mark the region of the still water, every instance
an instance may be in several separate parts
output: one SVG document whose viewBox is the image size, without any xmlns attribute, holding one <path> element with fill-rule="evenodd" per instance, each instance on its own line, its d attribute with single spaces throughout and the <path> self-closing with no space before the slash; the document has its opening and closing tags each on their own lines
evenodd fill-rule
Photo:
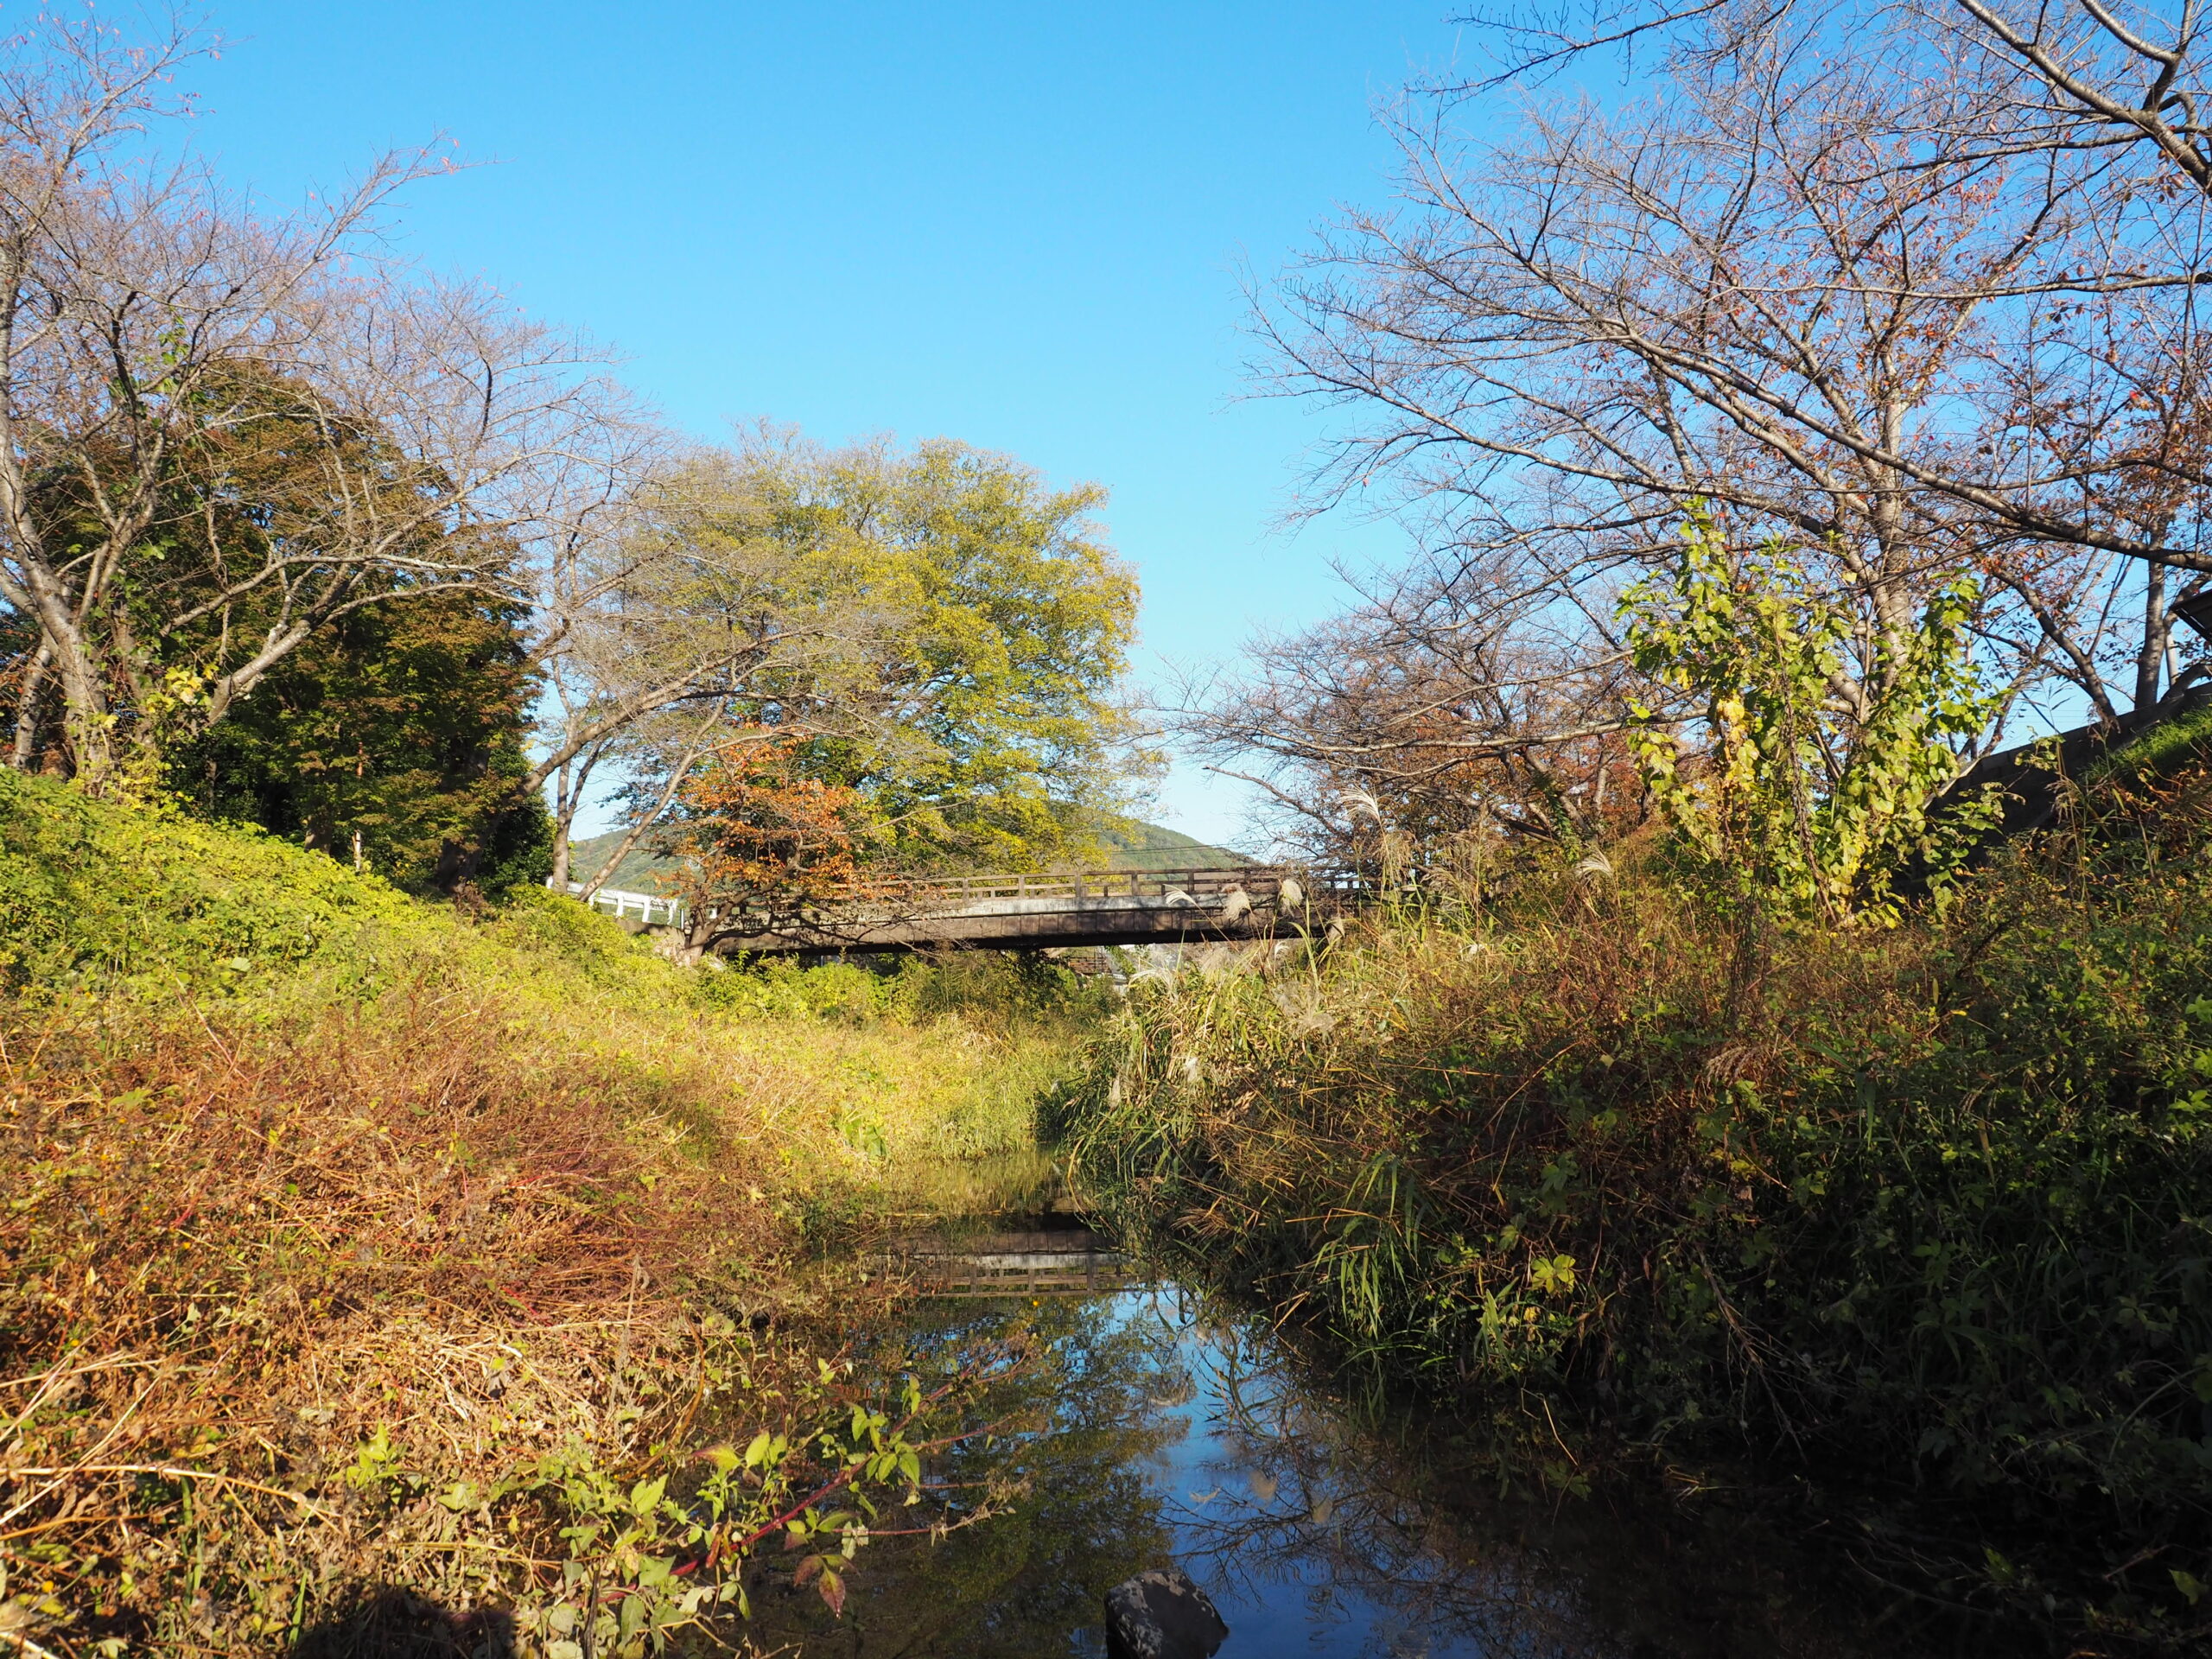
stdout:
<svg viewBox="0 0 2212 1659">
<path fill-rule="evenodd" d="M 1172 1560 L 1208 1591 L 1231 1629 L 1223 1659 L 1297 1655 L 1326 1659 L 1700 1659 L 1769 1655 L 1843 1659 L 1904 1651 L 1894 1630 L 1882 1642 L 1856 1633 L 1864 1609 L 1813 1605 L 1756 1525 L 1717 1529 L 1527 1489 L 1500 1493 L 1496 1466 L 1465 1458 L 1464 1425 L 1421 1425 L 1327 1396 L 1261 1323 L 1167 1284 L 1081 1296 L 944 1300 L 916 1306 L 896 1337 L 923 1365 L 1014 1336 L 1037 1357 L 982 1407 L 995 1433 L 947 1457 L 938 1474 L 995 1512 L 938 1541 L 891 1538 L 861 1553 L 842 1618 L 833 1620 L 813 1596 L 758 1580 L 749 1637 L 766 1650 L 788 1643 L 807 1655 L 1103 1656 L 1102 1596 L 1124 1576 Z"/>
<path fill-rule="evenodd" d="M 1467 1554 L 1467 1541 L 1382 1478 L 1380 1452 L 1300 1391 L 1251 1328 L 1205 1321 L 1184 1296 L 1171 1289 L 1117 1298 L 1111 1318 L 1151 1327 L 1175 1355 L 1175 1385 L 1147 1401 L 1164 1433 L 1142 1471 L 1168 1534 L 1168 1553 L 1207 1590 L 1231 1628 L 1223 1655 L 1390 1656 L 1390 1659 L 1456 1659 L 1495 1654 L 1610 1653 L 1617 1649 L 1580 1624 L 1571 1588 L 1548 1581 L 1533 1562 L 1493 1553 Z"/>
</svg>

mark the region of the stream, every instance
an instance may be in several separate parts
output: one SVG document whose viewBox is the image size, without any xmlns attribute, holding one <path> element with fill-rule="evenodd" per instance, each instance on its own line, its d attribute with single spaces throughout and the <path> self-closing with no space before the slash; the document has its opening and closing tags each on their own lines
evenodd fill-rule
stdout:
<svg viewBox="0 0 2212 1659">
<path fill-rule="evenodd" d="M 753 1579 L 753 1618 L 745 1633 L 765 1651 L 793 1647 L 809 1656 L 1103 1656 L 1103 1593 L 1132 1573 L 1173 1561 L 1205 1589 L 1230 1627 L 1223 1659 L 1299 1654 L 1319 1659 L 1748 1659 L 1764 1655 L 1844 1659 L 1910 1651 L 1866 1593 L 1808 1597 L 1807 1575 L 1756 1516 L 1686 1519 L 1678 1504 L 1635 1507 L 1522 1485 L 1501 1493 L 1495 1465 L 1467 1455 L 1467 1425 L 1414 1420 L 1332 1395 L 1255 1318 L 1106 1256 L 1039 1258 L 1030 1235 L 1004 1250 L 957 1257 L 974 1269 L 952 1274 L 966 1292 L 909 1305 L 897 1330 L 874 1333 L 925 1370 L 1009 1339 L 1035 1356 L 987 1404 L 997 1435 L 946 1455 L 935 1476 L 971 1487 L 995 1512 L 941 1539 L 881 1538 L 861 1552 L 841 1619 L 767 1565 Z"/>
</svg>

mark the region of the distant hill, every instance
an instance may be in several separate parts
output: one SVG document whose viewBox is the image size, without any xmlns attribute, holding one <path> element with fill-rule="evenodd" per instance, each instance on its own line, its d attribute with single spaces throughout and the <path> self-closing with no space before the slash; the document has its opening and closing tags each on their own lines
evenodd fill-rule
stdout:
<svg viewBox="0 0 2212 1659">
<path fill-rule="evenodd" d="M 1156 825 L 1133 822 L 1124 831 L 1108 831 L 1100 837 L 1109 846 L 1108 868 L 1148 873 L 1194 868 L 1217 868 L 1242 866 L 1255 862 L 1246 856 Z M 677 868 L 676 860 L 640 849 L 632 849 L 603 885 L 623 892 L 658 893 L 666 890 Z M 617 830 L 573 843 L 571 853 L 571 880 L 580 882 L 589 879 L 623 839 L 624 831 Z"/>
<path fill-rule="evenodd" d="M 602 886 L 631 893 L 659 893 L 679 868 L 677 861 L 647 850 L 642 842 L 624 858 Z M 572 843 L 570 880 L 579 882 L 588 880 L 624 838 L 627 831 L 620 830 Z"/>
<path fill-rule="evenodd" d="M 1233 851 L 1209 844 L 1163 827 L 1134 822 L 1125 833 L 1106 832 L 1101 838 L 1109 846 L 1109 867 L 1115 869 L 1148 872 L 1196 868 L 1216 868 L 1249 865 L 1255 861 Z"/>
</svg>

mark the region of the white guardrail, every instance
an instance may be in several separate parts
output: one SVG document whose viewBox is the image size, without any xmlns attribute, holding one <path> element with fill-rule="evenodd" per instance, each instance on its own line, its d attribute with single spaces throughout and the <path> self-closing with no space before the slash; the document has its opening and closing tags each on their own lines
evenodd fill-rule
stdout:
<svg viewBox="0 0 2212 1659">
<path fill-rule="evenodd" d="M 601 909 L 619 919 L 634 913 L 637 918 L 648 925 L 675 923 L 682 908 L 680 899 L 601 887 L 591 899 L 592 908 Z M 568 884 L 568 892 L 573 896 L 582 897 L 585 885 L 572 881 Z"/>
</svg>

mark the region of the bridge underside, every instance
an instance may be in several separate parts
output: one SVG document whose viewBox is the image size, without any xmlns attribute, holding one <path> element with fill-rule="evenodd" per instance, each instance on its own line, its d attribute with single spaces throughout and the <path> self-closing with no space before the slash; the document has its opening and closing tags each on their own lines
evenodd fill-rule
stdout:
<svg viewBox="0 0 2212 1659">
<path fill-rule="evenodd" d="M 1265 940 L 1302 934 L 1305 918 L 1280 914 L 1274 907 L 1243 908 L 1179 895 L 1173 899 L 1121 896 L 1058 900 L 998 899 L 910 915 L 861 916 L 831 924 L 785 926 L 772 933 L 737 934 L 718 940 L 715 948 L 726 953 L 892 952 L 933 948 L 1029 949 Z"/>
</svg>

